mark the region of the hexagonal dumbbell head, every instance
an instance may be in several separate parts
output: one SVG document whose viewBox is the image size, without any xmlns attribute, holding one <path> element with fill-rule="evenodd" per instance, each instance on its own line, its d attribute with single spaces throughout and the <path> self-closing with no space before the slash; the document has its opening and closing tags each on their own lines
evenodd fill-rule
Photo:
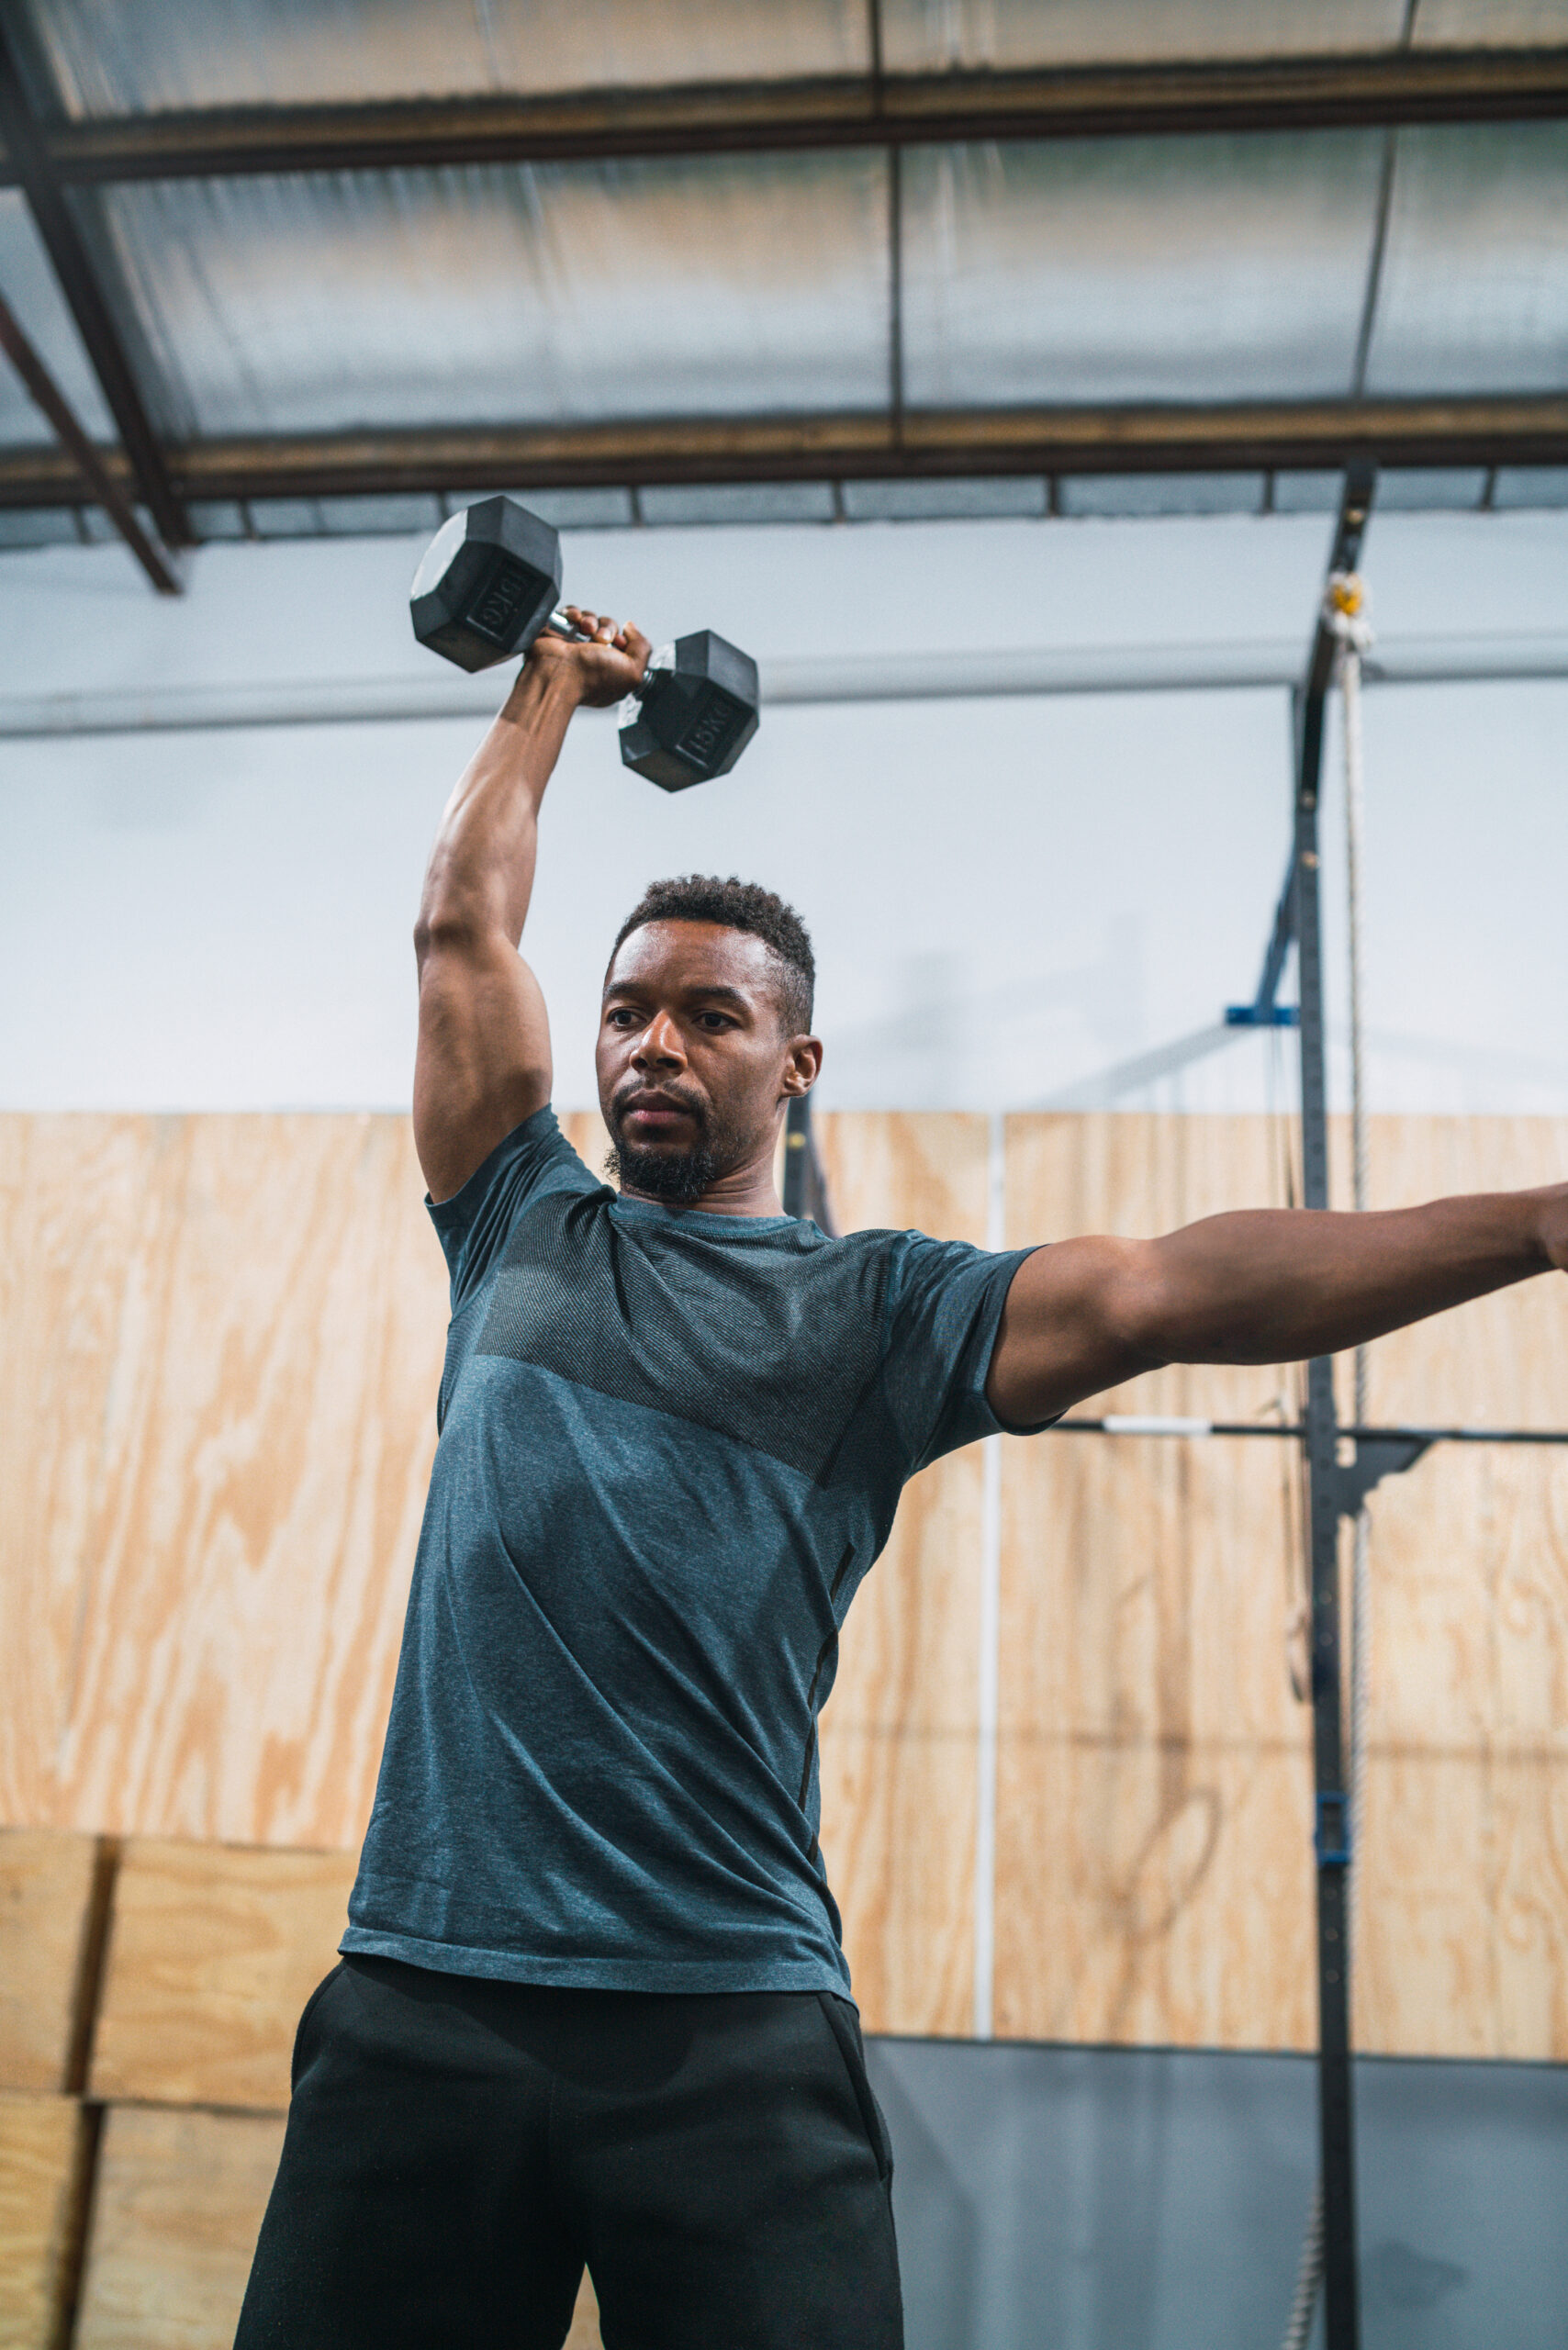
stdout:
<svg viewBox="0 0 1568 2350">
<path fill-rule="evenodd" d="M 558 601 L 563 572 L 558 532 L 512 500 L 499 495 L 478 501 L 451 518 L 434 538 L 420 565 L 410 594 L 413 630 L 420 642 L 471 673 L 525 653 Z"/>
<path fill-rule="evenodd" d="M 712 631 L 700 631 L 676 640 L 670 665 L 651 669 L 640 695 L 627 698 L 620 736 L 622 763 L 667 791 L 680 790 L 730 771 L 758 728 L 760 697 L 756 662 Z"/>
</svg>

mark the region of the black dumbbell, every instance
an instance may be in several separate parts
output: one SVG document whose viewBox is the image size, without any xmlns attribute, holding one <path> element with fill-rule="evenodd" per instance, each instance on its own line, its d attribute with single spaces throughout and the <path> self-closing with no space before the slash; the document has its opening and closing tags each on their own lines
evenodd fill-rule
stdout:
<svg viewBox="0 0 1568 2350">
<path fill-rule="evenodd" d="M 556 531 L 510 498 L 498 496 L 478 501 L 451 518 L 433 539 L 416 573 L 411 594 L 411 620 L 417 640 L 471 673 L 524 654 L 543 631 L 582 641 L 558 606 L 562 577 L 561 544 Z M 711 631 L 699 631 L 655 653 L 642 685 L 622 704 L 620 739 L 622 764 L 670 792 L 729 772 L 760 723 L 758 677 L 754 660 Z"/>
</svg>

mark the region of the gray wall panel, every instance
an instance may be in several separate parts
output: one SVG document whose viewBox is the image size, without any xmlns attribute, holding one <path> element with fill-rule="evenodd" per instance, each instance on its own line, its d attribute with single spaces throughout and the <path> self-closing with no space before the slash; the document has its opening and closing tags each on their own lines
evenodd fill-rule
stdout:
<svg viewBox="0 0 1568 2350">
<path fill-rule="evenodd" d="M 905 2282 L 909 2350 L 1219 2350 L 1279 2342 L 1288 2310 L 1315 2163 L 1314 2076 L 1309 2058 L 1282 2054 L 1073 2048 L 879 2039 L 868 2043 L 870 2069 L 896 2147 L 895 2203 Z M 1367 2350 L 1562 2350 L 1568 2329 L 1568 2067 L 1364 2059 L 1358 2064 L 1363 2302 Z"/>
</svg>

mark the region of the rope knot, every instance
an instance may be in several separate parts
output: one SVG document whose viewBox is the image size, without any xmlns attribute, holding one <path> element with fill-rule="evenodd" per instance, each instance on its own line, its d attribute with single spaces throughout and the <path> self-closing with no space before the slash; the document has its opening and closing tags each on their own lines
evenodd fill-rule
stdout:
<svg viewBox="0 0 1568 2350">
<path fill-rule="evenodd" d="M 1361 576 L 1353 572 L 1334 572 L 1329 577 L 1324 597 L 1323 618 L 1329 630 L 1343 644 L 1360 654 L 1368 651 L 1375 640 L 1368 614 L 1368 592 Z"/>
</svg>

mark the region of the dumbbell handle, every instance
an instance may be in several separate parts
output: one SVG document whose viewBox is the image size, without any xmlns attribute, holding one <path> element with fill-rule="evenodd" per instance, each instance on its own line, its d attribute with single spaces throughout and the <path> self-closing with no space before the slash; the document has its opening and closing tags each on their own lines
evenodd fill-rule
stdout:
<svg viewBox="0 0 1568 2350">
<path fill-rule="evenodd" d="M 572 643 L 587 643 L 596 641 L 575 627 L 566 615 L 564 608 L 558 608 L 549 615 L 543 628 Z M 662 667 L 656 653 L 651 658 L 645 675 L 629 691 L 631 697 L 641 699 L 653 681 L 656 664 Z"/>
</svg>

